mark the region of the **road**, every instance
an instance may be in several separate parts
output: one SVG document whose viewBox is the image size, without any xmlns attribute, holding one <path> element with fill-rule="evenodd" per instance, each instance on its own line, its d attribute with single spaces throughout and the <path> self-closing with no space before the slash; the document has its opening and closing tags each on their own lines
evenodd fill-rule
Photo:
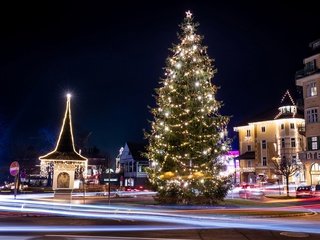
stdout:
<svg viewBox="0 0 320 240">
<path fill-rule="evenodd" d="M 162 238 L 171 239 L 249 239 L 291 239 L 298 236 L 310 239 L 320 239 L 319 214 L 320 205 L 318 200 L 299 201 L 293 206 L 278 208 L 289 213 L 309 212 L 313 214 L 291 217 L 271 218 L 262 218 L 266 209 L 256 208 L 226 209 L 222 208 L 175 208 L 171 207 L 134 205 L 127 202 L 115 202 L 111 201 L 110 205 L 101 203 L 106 201 L 106 198 L 100 198 L 101 201 L 87 199 L 85 204 L 69 204 L 53 202 L 49 199 L 45 201 L 39 201 L 24 199 L 0 199 L 0 239 L 139 239 L 150 240 Z M 231 210 L 243 213 L 255 212 L 261 214 L 253 218 L 250 214 L 240 214 L 230 213 Z M 140 201 L 139 197 L 125 199 L 129 201 Z M 274 208 L 266 210 L 274 211 Z"/>
</svg>

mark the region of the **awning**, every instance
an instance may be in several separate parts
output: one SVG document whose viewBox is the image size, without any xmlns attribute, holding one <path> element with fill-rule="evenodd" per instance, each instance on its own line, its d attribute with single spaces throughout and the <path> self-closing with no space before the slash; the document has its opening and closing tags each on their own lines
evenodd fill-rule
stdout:
<svg viewBox="0 0 320 240">
<path fill-rule="evenodd" d="M 248 151 L 244 153 L 235 158 L 235 159 L 240 160 L 254 160 L 255 158 L 255 151 Z"/>
</svg>

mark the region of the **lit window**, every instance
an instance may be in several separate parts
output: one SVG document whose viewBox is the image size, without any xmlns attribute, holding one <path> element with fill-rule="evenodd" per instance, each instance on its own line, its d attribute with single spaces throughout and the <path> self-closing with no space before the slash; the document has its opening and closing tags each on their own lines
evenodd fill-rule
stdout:
<svg viewBox="0 0 320 240">
<path fill-rule="evenodd" d="M 318 163 L 314 163 L 311 168 L 311 171 L 320 171 L 320 165 Z"/>
<path fill-rule="evenodd" d="M 307 84 L 306 88 L 307 92 L 306 91 L 307 97 L 317 96 L 315 95 L 317 95 L 317 90 L 316 83 L 314 82 L 310 82 L 312 83 Z"/>
<path fill-rule="evenodd" d="M 265 132 L 266 130 L 267 129 L 263 126 L 261 129 L 262 132 Z"/>
<path fill-rule="evenodd" d="M 312 109 L 307 109 L 306 112 L 307 118 L 306 118 L 308 123 L 314 123 L 318 122 L 318 113 L 317 108 L 310 108 Z"/>
<path fill-rule="evenodd" d="M 317 137 L 313 137 L 311 138 L 312 144 L 312 150 L 317 150 L 318 148 L 318 144 Z"/>
</svg>

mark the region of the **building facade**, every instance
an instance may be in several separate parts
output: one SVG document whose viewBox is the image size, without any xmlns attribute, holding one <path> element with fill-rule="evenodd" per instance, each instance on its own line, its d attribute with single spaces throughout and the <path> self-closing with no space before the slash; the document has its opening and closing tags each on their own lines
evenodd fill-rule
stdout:
<svg viewBox="0 0 320 240">
<path fill-rule="evenodd" d="M 118 157 L 121 168 L 120 173 L 121 182 L 120 185 L 126 187 L 131 187 L 135 188 L 140 187 L 146 187 L 148 184 L 148 178 L 146 168 L 149 167 L 149 160 L 144 157 L 143 154 L 145 151 L 145 145 L 140 143 L 127 142 L 124 147 L 120 152 L 121 152 Z"/>
<path fill-rule="evenodd" d="M 305 121 L 303 117 L 288 91 L 287 91 L 281 100 L 280 107 L 263 113 L 257 116 L 240 126 L 234 128 L 234 131 L 238 132 L 240 154 L 238 158 L 240 167 L 240 183 L 260 183 L 282 181 L 282 177 L 275 174 L 273 160 L 279 160 L 283 158 L 295 160 L 301 166 L 301 170 L 291 177 L 290 182 L 298 184 L 305 181 L 304 170 L 299 158 L 298 152 L 302 151 L 305 146 L 305 138 L 300 131 L 304 126 Z"/>
<path fill-rule="evenodd" d="M 308 57 L 303 60 L 304 66 L 302 70 L 296 72 L 295 80 L 297 86 L 302 87 L 303 91 L 304 106 L 305 122 L 305 134 L 307 142 L 306 151 L 302 151 L 299 156 L 302 161 L 305 165 L 306 171 L 306 180 L 307 184 L 320 184 L 320 123 L 319 119 L 320 107 L 320 91 L 319 93 L 320 85 L 320 39 L 319 39 L 309 44 L 312 52 L 309 57 Z"/>
</svg>

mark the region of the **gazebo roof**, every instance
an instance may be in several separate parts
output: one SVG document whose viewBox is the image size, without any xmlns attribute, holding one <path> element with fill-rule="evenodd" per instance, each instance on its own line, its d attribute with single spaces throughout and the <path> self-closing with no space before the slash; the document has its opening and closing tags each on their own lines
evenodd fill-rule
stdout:
<svg viewBox="0 0 320 240">
<path fill-rule="evenodd" d="M 76 152 L 74 145 L 71 116 L 70 98 L 71 98 L 69 94 L 68 93 L 67 98 L 66 109 L 59 137 L 57 143 L 56 147 L 53 151 L 48 153 L 48 154 L 39 157 L 40 160 L 57 160 L 78 161 L 87 161 L 87 159 Z"/>
</svg>

